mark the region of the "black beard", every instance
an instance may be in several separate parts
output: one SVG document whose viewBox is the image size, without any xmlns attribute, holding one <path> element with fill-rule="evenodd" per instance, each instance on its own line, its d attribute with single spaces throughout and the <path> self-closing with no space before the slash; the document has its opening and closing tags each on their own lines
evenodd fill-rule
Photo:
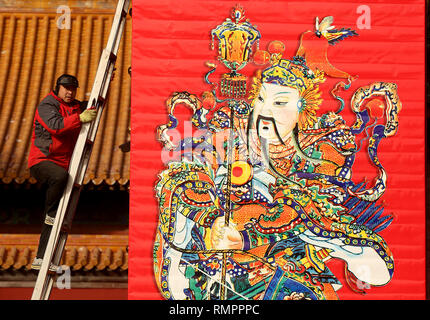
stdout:
<svg viewBox="0 0 430 320">
<path fill-rule="evenodd" d="M 272 117 L 267 117 L 260 115 L 258 115 L 256 123 L 256 126 L 257 134 L 260 140 L 261 140 L 261 138 L 259 130 L 259 124 L 261 120 L 269 121 L 272 122 L 273 127 L 276 135 L 281 144 L 285 145 L 285 143 L 282 139 L 280 135 L 274 118 Z"/>
<path fill-rule="evenodd" d="M 256 124 L 257 128 L 257 134 L 258 138 L 260 141 L 260 143 L 266 143 L 266 140 L 260 136 L 259 131 L 259 122 L 262 120 L 271 121 L 273 125 L 275 132 L 276 135 L 281 143 L 281 144 L 285 145 L 285 143 L 282 139 L 279 133 L 277 128 L 276 123 L 273 117 L 267 117 L 260 115 L 257 118 Z M 248 117 L 247 130 L 246 138 L 247 140 L 247 147 L 250 148 L 250 135 L 253 124 L 253 116 L 254 110 L 252 110 Z M 249 153 L 250 155 L 250 150 Z"/>
</svg>

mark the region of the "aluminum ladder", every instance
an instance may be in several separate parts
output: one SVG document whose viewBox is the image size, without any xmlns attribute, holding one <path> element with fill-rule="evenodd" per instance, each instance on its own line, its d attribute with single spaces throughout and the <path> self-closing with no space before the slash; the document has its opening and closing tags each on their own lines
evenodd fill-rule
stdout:
<svg viewBox="0 0 430 320">
<path fill-rule="evenodd" d="M 117 56 L 117 54 L 124 28 L 130 4 L 130 0 L 119 0 L 117 6 L 106 48 L 102 52 L 87 108 L 96 108 L 98 114 L 93 122 L 83 124 L 72 155 L 69 168 L 69 176 L 68 181 L 58 207 L 55 219 L 47 245 L 42 264 L 40 268 L 31 299 L 34 300 L 48 300 L 54 283 L 54 275 L 48 270 L 51 262 L 56 265 L 60 264 L 61 259 L 78 202 L 83 181 L 102 114 Z"/>
</svg>

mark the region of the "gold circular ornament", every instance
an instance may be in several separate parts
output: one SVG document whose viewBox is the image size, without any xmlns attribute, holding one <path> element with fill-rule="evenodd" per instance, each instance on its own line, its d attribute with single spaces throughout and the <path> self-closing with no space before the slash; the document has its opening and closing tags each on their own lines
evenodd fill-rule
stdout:
<svg viewBox="0 0 430 320">
<path fill-rule="evenodd" d="M 237 185 L 242 185 L 246 183 L 251 180 L 253 173 L 252 167 L 246 162 L 244 161 L 236 161 L 232 164 L 231 177 L 231 183 Z"/>
</svg>

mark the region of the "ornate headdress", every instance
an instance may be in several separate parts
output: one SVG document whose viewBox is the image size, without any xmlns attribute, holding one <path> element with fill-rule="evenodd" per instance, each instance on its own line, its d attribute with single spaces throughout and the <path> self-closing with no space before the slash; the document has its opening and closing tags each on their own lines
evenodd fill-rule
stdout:
<svg viewBox="0 0 430 320">
<path fill-rule="evenodd" d="M 261 50 L 257 51 L 254 57 L 254 63 L 262 65 L 266 64 L 270 61 L 271 66 L 263 70 L 258 70 L 256 75 L 253 79 L 253 83 L 249 98 L 253 100 L 258 96 L 262 83 L 271 83 L 294 88 L 298 90 L 300 94 L 300 98 L 298 107 L 299 111 L 299 118 L 298 125 L 300 130 L 312 127 L 316 121 L 316 112 L 322 102 L 321 95 L 319 88 L 319 84 L 325 81 L 324 73 L 319 71 L 314 72 L 306 66 L 306 62 L 303 57 L 295 56 L 292 60 L 282 59 L 282 54 L 285 47 L 278 40 L 268 45 L 271 53 Z"/>
</svg>

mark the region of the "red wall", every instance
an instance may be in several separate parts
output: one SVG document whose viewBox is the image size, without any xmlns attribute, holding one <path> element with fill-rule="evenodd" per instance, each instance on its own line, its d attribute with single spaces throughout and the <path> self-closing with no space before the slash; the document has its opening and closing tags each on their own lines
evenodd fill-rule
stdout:
<svg viewBox="0 0 430 320">
<path fill-rule="evenodd" d="M 338 292 L 340 299 L 425 299 L 425 209 L 424 160 L 425 143 L 424 118 L 424 22 L 425 2 L 421 0 L 375 0 L 365 3 L 371 8 L 371 30 L 357 30 L 356 22 L 359 16 L 356 8 L 364 2 L 352 0 L 347 2 L 338 0 L 322 1 L 276 1 L 244 0 L 239 3 L 245 8 L 247 17 L 257 26 L 263 37 L 260 46 L 263 50 L 270 41 L 281 40 L 286 44 L 288 57 L 297 51 L 299 35 L 306 30 L 313 30 L 316 17 L 334 16 L 334 26 L 353 28 L 359 33 L 358 37 L 349 38 L 328 49 L 329 61 L 340 69 L 360 77 L 343 96 L 347 98 L 345 110 L 349 108 L 349 99 L 357 88 L 375 81 L 395 82 L 403 105 L 397 136 L 381 142 L 379 157 L 388 174 L 387 190 L 384 196 L 385 212 L 394 214 L 395 218 L 391 226 L 381 233 L 394 254 L 395 268 L 393 280 L 384 287 L 370 289 L 364 297 L 349 290 L 343 279 L 343 267 L 335 261 L 329 266 L 345 286 Z M 157 173 L 163 168 L 160 156 L 161 146 L 155 139 L 155 127 L 167 122 L 165 100 L 175 91 L 186 91 L 199 95 L 210 88 L 204 84 L 203 76 L 209 70 L 203 63 L 215 59 L 216 51 L 209 50 L 211 29 L 223 22 L 237 1 L 160 0 L 156 1 L 134 0 L 133 5 L 132 90 L 132 111 L 130 225 L 129 299 L 159 299 L 160 295 L 155 285 L 152 270 L 152 245 L 158 217 L 157 204 L 154 194 L 154 185 Z M 353 180 L 359 182 L 364 177 L 371 181 L 377 172 L 370 164 L 365 153 L 361 153 L 355 161 Z M 337 110 L 338 103 L 326 93 L 321 111 Z M 330 80 L 320 89 L 327 91 L 332 87 L 334 82 Z M 344 111 L 344 118 L 352 125 L 352 114 Z M 249 73 L 254 69 L 251 65 L 243 70 Z"/>
</svg>

